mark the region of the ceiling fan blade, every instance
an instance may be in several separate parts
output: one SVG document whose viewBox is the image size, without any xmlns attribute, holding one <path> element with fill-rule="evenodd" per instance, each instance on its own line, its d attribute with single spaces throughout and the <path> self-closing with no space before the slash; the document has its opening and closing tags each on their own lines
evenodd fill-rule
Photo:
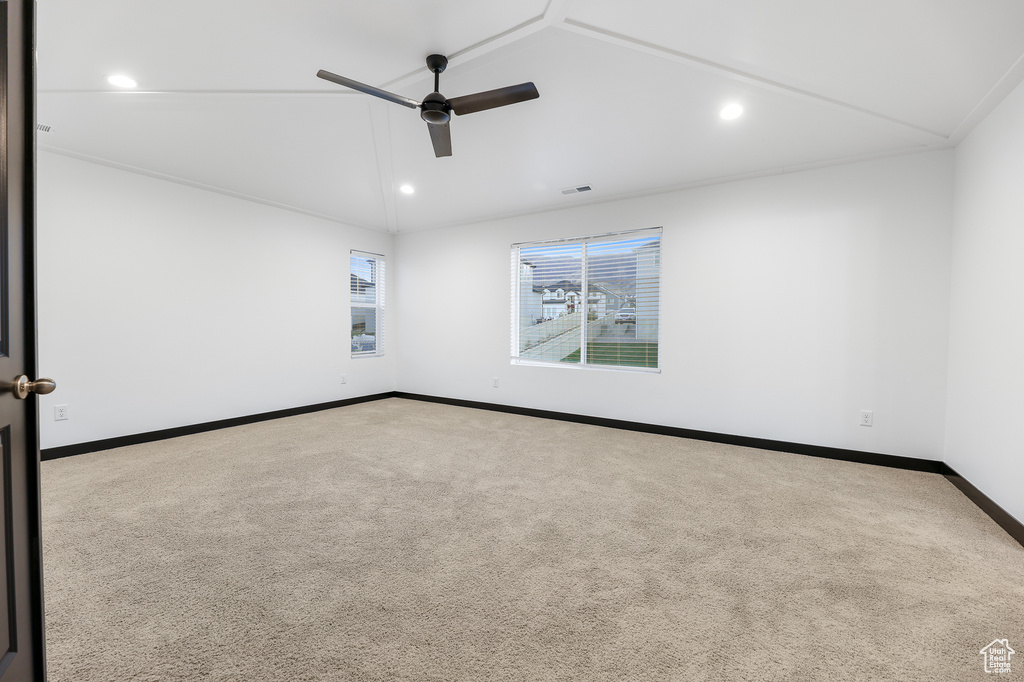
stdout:
<svg viewBox="0 0 1024 682">
<path fill-rule="evenodd" d="M 463 115 L 521 102 L 539 97 L 539 93 L 532 82 L 521 84 L 454 98 L 447 100 L 453 112 L 458 115 Z"/>
<path fill-rule="evenodd" d="M 431 140 L 435 154 L 438 158 L 452 155 L 451 137 L 449 123 L 447 122 L 441 124 L 427 124 Z"/>
<path fill-rule="evenodd" d="M 323 70 L 319 70 L 317 74 L 318 77 L 361 92 L 378 97 L 385 100 L 411 108 L 417 108 L 422 103 L 360 82 Z"/>
</svg>

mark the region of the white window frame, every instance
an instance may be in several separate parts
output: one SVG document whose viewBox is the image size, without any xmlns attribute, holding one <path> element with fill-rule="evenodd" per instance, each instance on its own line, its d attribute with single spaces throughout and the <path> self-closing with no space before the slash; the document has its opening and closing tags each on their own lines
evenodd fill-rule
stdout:
<svg viewBox="0 0 1024 682">
<path fill-rule="evenodd" d="M 350 313 L 348 326 L 351 340 L 352 322 L 354 318 L 354 311 L 359 308 L 368 309 L 374 309 L 375 319 L 374 350 L 359 350 L 351 349 L 351 357 L 355 358 L 368 357 L 377 357 L 385 355 L 385 307 L 386 257 L 381 254 L 350 249 L 349 274 L 350 287 L 349 308 Z M 356 292 L 352 291 L 351 281 L 353 276 L 360 276 L 353 270 L 353 262 L 356 258 L 372 260 L 374 264 L 371 278 L 374 286 L 374 300 L 370 302 L 363 300 L 356 300 Z"/>
<path fill-rule="evenodd" d="M 663 234 L 662 226 L 578 237 L 517 243 L 513 244 L 511 250 L 511 363 L 517 365 L 531 365 L 577 369 L 657 373 L 661 373 L 661 330 L 662 326 L 661 285 L 661 242 Z M 582 362 L 587 356 L 587 328 L 590 323 L 587 315 L 589 296 L 587 245 L 598 245 L 619 240 L 643 238 L 648 235 L 658 238 L 658 249 L 655 267 L 657 282 L 655 297 L 657 302 L 657 344 L 659 351 L 657 367 L 641 367 L 629 365 L 593 364 Z M 583 249 L 580 297 L 583 303 L 583 317 L 581 322 L 580 354 L 581 362 L 575 363 L 524 357 L 520 353 L 521 309 L 521 289 L 522 259 L 521 250 L 525 248 L 580 244 Z"/>
</svg>

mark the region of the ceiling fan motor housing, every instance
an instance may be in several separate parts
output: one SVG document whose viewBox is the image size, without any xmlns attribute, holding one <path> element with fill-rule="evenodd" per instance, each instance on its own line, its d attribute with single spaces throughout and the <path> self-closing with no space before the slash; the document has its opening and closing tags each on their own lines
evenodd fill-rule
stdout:
<svg viewBox="0 0 1024 682">
<path fill-rule="evenodd" d="M 421 106 L 421 118 L 429 124 L 440 125 L 448 122 L 451 117 L 451 107 L 446 99 L 439 92 L 433 92 L 426 96 Z"/>
</svg>

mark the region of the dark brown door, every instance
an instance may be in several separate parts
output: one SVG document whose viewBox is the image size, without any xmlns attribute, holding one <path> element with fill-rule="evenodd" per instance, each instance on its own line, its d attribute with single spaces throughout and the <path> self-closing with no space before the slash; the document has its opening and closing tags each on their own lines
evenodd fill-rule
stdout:
<svg viewBox="0 0 1024 682">
<path fill-rule="evenodd" d="M 0 0 L 0 533 L 3 555 L 0 561 L 0 682 L 45 679 L 40 522 L 40 505 L 37 397 L 26 390 L 29 378 L 35 378 L 34 277 L 34 117 L 33 0 Z M 17 399 L 14 388 L 19 375 L 25 399 Z"/>
</svg>

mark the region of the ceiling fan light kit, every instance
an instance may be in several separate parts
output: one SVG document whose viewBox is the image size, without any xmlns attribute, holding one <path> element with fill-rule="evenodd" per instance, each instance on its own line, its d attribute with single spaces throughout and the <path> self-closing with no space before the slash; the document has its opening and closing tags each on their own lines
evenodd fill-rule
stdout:
<svg viewBox="0 0 1024 682">
<path fill-rule="evenodd" d="M 529 82 L 497 89 L 449 99 L 439 93 L 439 75 L 447 68 L 448 60 L 444 55 L 432 54 L 426 58 L 426 66 L 434 75 L 434 90 L 420 102 L 323 70 L 318 71 L 317 77 L 410 108 L 420 108 L 420 116 L 427 124 L 435 156 L 439 158 L 452 155 L 450 128 L 451 114 L 464 115 L 538 98 L 539 93 L 533 83 Z"/>
</svg>

